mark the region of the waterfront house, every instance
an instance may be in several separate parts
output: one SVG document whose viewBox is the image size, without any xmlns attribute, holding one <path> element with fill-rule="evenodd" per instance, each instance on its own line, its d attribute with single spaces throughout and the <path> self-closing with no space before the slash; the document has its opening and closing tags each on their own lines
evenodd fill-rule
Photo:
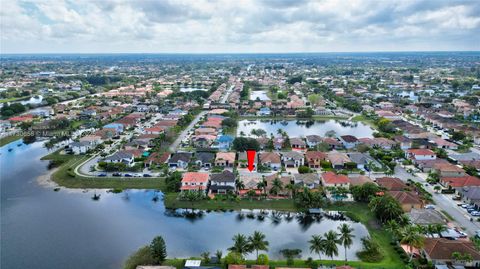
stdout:
<svg viewBox="0 0 480 269">
<path fill-rule="evenodd" d="M 87 141 L 83 141 L 81 142 L 73 142 L 69 144 L 68 149 L 69 150 L 74 154 L 76 155 L 83 154 L 87 153 L 87 151 L 95 147 L 94 146 L 93 144 Z"/>
<path fill-rule="evenodd" d="M 473 242 L 464 240 L 450 240 L 443 238 L 426 238 L 421 252 L 424 257 L 434 265 L 444 265 L 448 264 L 456 266 L 462 266 L 460 268 L 464 266 L 478 268 L 480 267 L 480 253 L 477 249 Z M 459 253 L 462 255 L 468 255 L 472 259 L 469 261 L 464 261 L 460 259 L 455 259 L 454 253 Z"/>
<path fill-rule="evenodd" d="M 345 175 L 341 174 L 337 174 L 333 172 L 329 171 L 321 174 L 321 181 L 323 186 L 328 187 L 343 187 L 347 188 L 350 186 L 350 182 L 349 178 Z"/>
<path fill-rule="evenodd" d="M 259 109 L 257 113 L 257 116 L 269 116 L 271 115 L 271 111 L 270 108 L 266 107 L 263 107 Z"/>
<path fill-rule="evenodd" d="M 184 172 L 181 182 L 181 186 L 180 190 L 183 191 L 193 191 L 191 190 L 205 191 L 207 188 L 208 183 L 209 179 L 209 175 L 208 173 L 196 172 L 186 172 L 185 174 Z"/>
<path fill-rule="evenodd" d="M 230 191 L 231 193 L 235 192 L 235 176 L 232 172 L 228 170 L 224 170 L 223 172 L 219 173 L 214 173 L 210 175 L 210 185 L 209 192 L 213 194 L 225 194 Z"/>
<path fill-rule="evenodd" d="M 307 135 L 306 138 L 306 143 L 309 148 L 311 148 L 315 147 L 319 144 L 322 143 L 322 137 L 321 137 L 318 135 Z"/>
<path fill-rule="evenodd" d="M 351 175 L 353 176 L 349 176 L 350 186 L 360 186 L 366 183 L 374 183 L 372 179 L 369 177 L 365 175 Z"/>
<path fill-rule="evenodd" d="M 109 163 L 123 163 L 127 165 L 128 166 L 132 166 L 134 163 L 134 155 L 131 153 L 123 151 L 119 151 L 110 156 L 106 157 L 103 161 Z"/>
<path fill-rule="evenodd" d="M 301 138 L 295 137 L 291 138 L 290 139 L 290 143 L 292 148 L 295 149 L 306 149 L 306 145 L 305 141 Z"/>
<path fill-rule="evenodd" d="M 342 135 L 344 136 L 340 136 L 339 138 L 343 146 L 347 149 L 351 149 L 357 146 L 359 143 L 358 139 L 354 136 L 350 135 Z"/>
<path fill-rule="evenodd" d="M 314 173 L 307 173 L 303 174 L 294 174 L 294 184 L 298 185 L 302 187 L 306 187 L 310 189 L 314 189 L 320 186 L 320 179 L 318 174 Z"/>
<path fill-rule="evenodd" d="M 338 149 L 342 147 L 342 143 L 335 138 L 327 137 L 323 138 L 322 137 L 322 142 L 328 145 L 329 147 L 329 149 Z"/>
</svg>

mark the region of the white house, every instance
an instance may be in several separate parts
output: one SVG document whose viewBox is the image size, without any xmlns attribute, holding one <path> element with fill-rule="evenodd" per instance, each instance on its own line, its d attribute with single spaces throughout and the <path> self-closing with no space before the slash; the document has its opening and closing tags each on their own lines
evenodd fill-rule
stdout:
<svg viewBox="0 0 480 269">
<path fill-rule="evenodd" d="M 70 144 L 69 145 L 69 149 L 76 155 L 84 154 L 94 146 L 89 142 L 85 141 L 81 141 L 83 142 L 74 142 Z"/>
<path fill-rule="evenodd" d="M 123 163 L 129 166 L 132 166 L 134 163 L 134 155 L 131 153 L 120 151 L 118 152 L 105 158 L 104 161 L 110 163 Z"/>
<path fill-rule="evenodd" d="M 406 158 L 419 161 L 430 160 L 434 160 L 436 159 L 436 155 L 432 150 L 426 149 L 410 149 L 405 152 Z"/>
</svg>

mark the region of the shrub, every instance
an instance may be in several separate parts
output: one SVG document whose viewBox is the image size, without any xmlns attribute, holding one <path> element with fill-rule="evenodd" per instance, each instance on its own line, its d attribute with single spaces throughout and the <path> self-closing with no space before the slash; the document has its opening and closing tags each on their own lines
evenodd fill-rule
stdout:
<svg viewBox="0 0 480 269">
<path fill-rule="evenodd" d="M 245 260 L 242 255 L 236 252 L 229 252 L 225 257 L 224 262 L 226 265 L 233 264 L 245 264 Z"/>
<path fill-rule="evenodd" d="M 124 265 L 124 269 L 134 269 L 139 265 L 148 265 L 155 264 L 155 259 L 152 257 L 150 249 L 148 246 L 144 246 L 139 249 L 129 257 L 126 261 Z"/>
<path fill-rule="evenodd" d="M 258 265 L 267 265 L 269 264 L 269 260 L 268 255 L 264 254 L 259 254 L 258 257 L 257 261 L 256 261 Z"/>
</svg>

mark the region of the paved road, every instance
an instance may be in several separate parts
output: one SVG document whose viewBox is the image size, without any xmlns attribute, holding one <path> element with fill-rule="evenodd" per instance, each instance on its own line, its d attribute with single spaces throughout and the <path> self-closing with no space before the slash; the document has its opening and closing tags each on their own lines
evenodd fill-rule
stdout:
<svg viewBox="0 0 480 269">
<path fill-rule="evenodd" d="M 224 103 L 222 104 L 226 103 L 226 102 L 228 98 L 232 92 L 235 86 L 235 84 L 231 85 L 229 89 L 225 92 L 220 102 L 220 103 Z"/>
<path fill-rule="evenodd" d="M 464 228 L 465 232 L 471 236 L 475 235 L 475 231 L 480 230 L 480 225 L 476 222 L 470 222 L 470 215 L 463 209 L 457 205 L 457 201 L 451 200 L 451 195 L 447 195 L 439 193 L 436 193 L 431 185 L 425 186 L 426 180 L 419 177 L 409 174 L 404 168 L 399 165 L 397 165 L 395 169 L 395 176 L 403 180 L 403 181 L 407 181 L 407 179 L 411 179 L 416 182 L 422 183 L 425 189 L 430 192 L 435 203 L 437 208 L 446 212 L 455 219 L 458 226 Z"/>
<path fill-rule="evenodd" d="M 181 132 L 177 138 L 170 146 L 170 151 L 175 152 L 178 147 L 180 144 L 182 140 L 184 140 L 190 130 L 191 131 L 194 127 L 194 125 L 198 123 L 203 116 L 207 113 L 207 111 L 203 111 L 199 113 L 185 129 Z"/>
</svg>

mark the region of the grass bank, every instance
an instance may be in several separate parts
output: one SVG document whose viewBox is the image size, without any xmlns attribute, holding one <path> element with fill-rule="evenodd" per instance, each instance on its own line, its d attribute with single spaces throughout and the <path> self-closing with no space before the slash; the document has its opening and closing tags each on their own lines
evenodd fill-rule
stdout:
<svg viewBox="0 0 480 269">
<path fill-rule="evenodd" d="M 0 147 L 10 143 L 14 141 L 18 140 L 22 138 L 22 136 L 14 135 L 10 136 L 8 136 L 0 139 Z"/>
<path fill-rule="evenodd" d="M 60 150 L 43 157 L 42 160 L 53 160 L 62 163 L 52 175 L 52 181 L 56 182 L 58 185 L 69 188 L 96 188 L 119 189 L 157 189 L 161 190 L 164 189 L 165 183 L 164 178 L 120 178 L 98 177 L 85 177 L 79 176 L 74 173 L 74 169 L 89 158 L 88 156 L 66 155 L 60 154 Z"/>
<path fill-rule="evenodd" d="M 366 124 L 375 129 L 377 128 L 377 127 L 374 121 L 370 119 L 369 119 L 363 115 L 358 115 L 354 117 L 353 116 L 352 121 L 358 121 Z"/>
<path fill-rule="evenodd" d="M 231 201 L 209 200 L 198 201 L 193 203 L 187 201 L 183 201 L 177 200 L 178 194 L 176 193 L 168 193 L 164 195 L 164 201 L 165 207 L 170 208 L 191 208 L 205 210 L 225 210 L 256 209 L 267 209 L 283 211 L 298 211 L 295 206 L 292 199 L 270 200 L 252 200 L 244 199 L 237 201 Z"/>
<path fill-rule="evenodd" d="M 237 119 L 240 120 L 246 120 L 244 119 L 251 120 L 256 120 L 254 119 L 263 120 L 332 120 L 330 119 L 336 120 L 347 119 L 349 118 L 344 116 L 324 115 L 315 115 L 311 118 L 298 118 L 294 115 L 290 116 L 274 116 L 276 117 L 271 116 L 265 117 L 267 116 L 257 116 L 253 115 L 251 116 L 241 116 Z"/>
</svg>

